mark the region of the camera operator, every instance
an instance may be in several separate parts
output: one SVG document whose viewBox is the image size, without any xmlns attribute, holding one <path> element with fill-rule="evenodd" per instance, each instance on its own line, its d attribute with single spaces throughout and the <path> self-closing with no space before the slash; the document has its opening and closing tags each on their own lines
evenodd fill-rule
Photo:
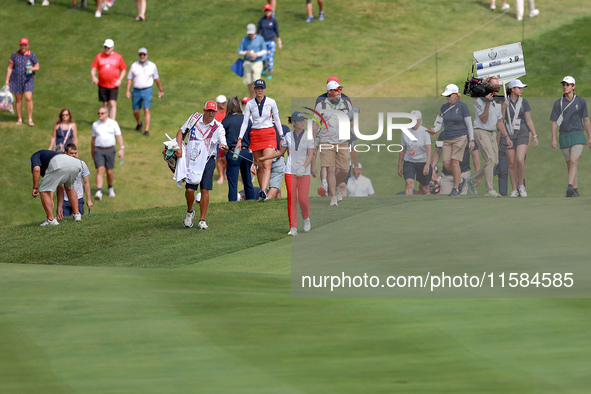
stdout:
<svg viewBox="0 0 591 394">
<path fill-rule="evenodd" d="M 476 172 L 474 176 L 467 178 L 468 187 L 472 195 L 477 195 L 476 187 L 484 175 L 486 190 L 485 196 L 496 197 L 500 196 L 493 186 L 494 168 L 498 163 L 498 147 L 496 137 L 496 129 L 498 128 L 504 138 L 506 138 L 507 144 L 511 147 L 512 143 L 508 136 L 502 120 L 503 118 L 501 109 L 501 105 L 494 101 L 494 97 L 501 89 L 498 78 L 488 77 L 483 81 L 482 86 L 485 90 L 486 96 L 477 98 L 475 105 L 474 136 L 484 160 L 484 165 Z"/>
</svg>

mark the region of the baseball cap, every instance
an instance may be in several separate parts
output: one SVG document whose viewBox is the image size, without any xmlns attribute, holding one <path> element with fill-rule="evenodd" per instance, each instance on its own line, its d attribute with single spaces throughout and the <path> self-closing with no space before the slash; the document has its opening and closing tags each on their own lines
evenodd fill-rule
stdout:
<svg viewBox="0 0 591 394">
<path fill-rule="evenodd" d="M 565 76 L 561 82 L 562 83 L 576 84 L 575 81 L 575 79 L 571 76 Z"/>
<path fill-rule="evenodd" d="M 459 93 L 459 89 L 457 85 L 453 84 L 448 84 L 445 89 L 445 90 L 441 95 L 446 97 L 452 95 L 450 94 Z"/>
<path fill-rule="evenodd" d="M 148 52 L 146 48 L 144 47 L 143 47 L 138 50 L 138 54 L 145 53 L 143 54 L 148 54 Z"/>
<path fill-rule="evenodd" d="M 26 38 L 21 38 L 19 46 L 20 45 L 29 45 L 29 40 Z"/>
<path fill-rule="evenodd" d="M 510 90 L 511 89 L 517 87 L 523 88 L 528 86 L 527 85 L 522 83 L 519 79 L 515 79 L 510 82 L 508 86 Z"/>
<path fill-rule="evenodd" d="M 302 112 L 298 111 L 296 111 L 292 113 L 291 118 L 292 121 L 301 121 L 307 119 Z"/>
<path fill-rule="evenodd" d="M 106 47 L 110 48 L 114 47 L 114 41 L 111 39 L 106 39 L 103 46 Z"/>
<path fill-rule="evenodd" d="M 272 5 L 270 4 L 266 4 L 264 7 L 264 11 L 270 10 L 271 12 L 272 10 Z"/>
<path fill-rule="evenodd" d="M 244 104 L 248 103 L 251 99 L 250 97 L 246 96 L 242 98 L 241 102 Z"/>
<path fill-rule="evenodd" d="M 253 23 L 247 25 L 247 29 L 246 33 L 249 34 L 255 34 L 256 32 L 256 27 Z"/>
<path fill-rule="evenodd" d="M 333 80 L 327 83 L 327 91 L 339 88 L 343 88 L 343 86 L 338 83 L 339 82 Z"/>
<path fill-rule="evenodd" d="M 262 79 L 257 79 L 254 83 L 254 88 L 262 87 L 262 88 L 266 89 L 266 84 L 264 80 Z"/>
<path fill-rule="evenodd" d="M 216 99 L 216 103 L 225 103 L 227 100 L 226 96 L 222 95 L 218 95 Z"/>
<path fill-rule="evenodd" d="M 328 83 L 332 81 L 336 81 L 337 83 L 341 83 L 340 82 L 339 78 L 335 76 L 332 76 L 328 78 L 326 83 L 328 84 Z"/>
<path fill-rule="evenodd" d="M 410 112 L 410 114 L 416 116 L 417 119 L 422 119 L 422 113 L 418 110 L 414 110 Z"/>
<path fill-rule="evenodd" d="M 217 113 L 217 104 L 215 101 L 211 101 L 211 100 L 205 103 L 204 109 L 205 111 L 210 110 L 216 111 Z"/>
</svg>

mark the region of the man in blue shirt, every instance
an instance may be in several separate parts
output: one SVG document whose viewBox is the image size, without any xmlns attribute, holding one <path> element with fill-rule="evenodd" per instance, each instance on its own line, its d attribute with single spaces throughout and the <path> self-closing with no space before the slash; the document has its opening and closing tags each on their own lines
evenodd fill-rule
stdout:
<svg viewBox="0 0 591 394">
<path fill-rule="evenodd" d="M 242 39 L 237 52 L 244 57 L 243 72 L 244 70 L 243 79 L 244 84 L 248 85 L 249 93 L 250 97 L 255 98 L 254 85 L 254 81 L 261 78 L 263 67 L 263 58 L 267 53 L 266 44 L 264 38 L 256 34 L 256 26 L 253 24 L 247 24 L 247 35 Z"/>
<path fill-rule="evenodd" d="M 258 21 L 257 32 L 262 36 L 265 41 L 267 49 L 267 54 L 264 63 L 263 75 L 267 74 L 267 79 L 272 79 L 272 73 L 274 65 L 274 57 L 276 45 L 275 41 L 275 37 L 277 37 L 277 46 L 281 51 L 282 47 L 282 42 L 279 33 L 277 20 L 272 16 L 273 8 L 271 4 L 266 4 L 264 8 L 264 16 Z"/>
</svg>

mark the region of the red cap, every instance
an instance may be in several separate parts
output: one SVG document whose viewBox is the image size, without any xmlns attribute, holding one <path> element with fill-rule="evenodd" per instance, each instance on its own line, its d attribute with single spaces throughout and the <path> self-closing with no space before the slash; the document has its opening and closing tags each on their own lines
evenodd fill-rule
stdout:
<svg viewBox="0 0 591 394">
<path fill-rule="evenodd" d="M 207 101 L 204 107 L 204 110 L 212 110 L 217 112 L 217 103 L 214 101 L 210 101 L 212 100 L 208 101 Z"/>
<path fill-rule="evenodd" d="M 242 98 L 241 102 L 244 104 L 248 103 L 251 99 L 251 97 L 246 96 Z"/>
<path fill-rule="evenodd" d="M 29 45 L 29 40 L 26 38 L 21 38 L 20 43 L 20 45 Z"/>
<path fill-rule="evenodd" d="M 271 12 L 272 10 L 272 5 L 270 4 L 266 4 L 264 7 L 264 11 L 270 10 Z"/>
<path fill-rule="evenodd" d="M 332 76 L 328 78 L 326 84 L 330 83 L 328 82 L 334 81 L 340 84 L 340 82 L 339 78 L 335 76 Z"/>
</svg>

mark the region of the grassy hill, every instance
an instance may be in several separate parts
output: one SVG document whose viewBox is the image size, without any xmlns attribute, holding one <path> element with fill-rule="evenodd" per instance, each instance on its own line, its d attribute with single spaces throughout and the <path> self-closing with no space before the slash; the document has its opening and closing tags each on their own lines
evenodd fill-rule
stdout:
<svg viewBox="0 0 591 394">
<path fill-rule="evenodd" d="M 27 165 L 31 152 L 48 147 L 53 123 L 62 107 L 69 107 L 80 129 L 80 157 L 92 166 L 90 155 L 90 132 L 98 106 L 96 87 L 90 81 L 90 64 L 106 38 L 112 38 L 128 64 L 136 60 L 138 47 L 147 46 L 151 60 L 157 62 L 166 96 L 153 101 L 152 136 L 148 139 L 133 131 L 135 125 L 129 101 L 120 96 L 118 117 L 126 142 L 126 163 L 115 170 L 117 198 L 106 200 L 95 206 L 96 213 L 182 204 L 183 192 L 174 186 L 160 156 L 164 133 L 174 134 L 191 113 L 219 94 L 243 96 L 247 90 L 229 68 L 237 57 L 236 50 L 247 23 L 258 21 L 262 2 L 246 0 L 205 3 L 181 2 L 156 2 L 149 4 L 147 22 L 134 22 L 135 9 L 132 1 L 121 0 L 100 19 L 93 17 L 91 9 L 71 11 L 69 0 L 53 0 L 50 7 L 29 6 L 22 0 L 9 0 L 0 11 L 5 34 L 0 50 L 6 58 L 18 48 L 18 39 L 27 35 L 42 67 L 36 76 L 34 128 L 14 125 L 15 115 L 0 113 L 0 136 L 2 140 L 0 160 L 0 201 L 8 208 L 0 210 L 0 225 L 26 223 L 44 216 L 39 202 L 30 198 L 30 172 Z M 591 4 L 580 0 L 570 0 L 543 5 L 541 15 L 522 24 L 516 22 L 513 9 L 488 25 L 498 14 L 487 10 L 487 2 L 445 1 L 359 1 L 332 1 L 326 5 L 326 21 L 306 25 L 304 6 L 298 1 L 281 1 L 277 14 L 285 48 L 277 53 L 275 78 L 269 82 L 268 95 L 277 99 L 284 123 L 290 111 L 291 97 L 315 96 L 323 92 L 327 75 L 339 75 L 348 95 L 356 97 L 379 85 L 362 97 L 435 97 L 450 81 L 461 85 L 468 73 L 473 50 L 523 40 L 528 74 L 524 79 L 530 86 L 526 92 L 527 98 L 560 96 L 559 82 L 564 75 L 573 74 L 579 82 L 577 94 L 590 97 L 588 55 L 584 49 L 589 37 L 588 26 Z M 539 129 L 541 148 L 528 157 L 529 185 L 539 195 L 562 195 L 565 172 L 560 153 L 549 150 L 549 111 L 535 107 L 532 112 Z M 378 192 L 385 194 L 403 189 L 403 180 L 378 173 L 372 157 L 362 157 L 366 176 L 381 178 L 379 184 L 387 185 Z M 213 201 L 226 201 L 227 186 L 216 187 L 212 193 Z M 588 173 L 589 165 L 583 156 L 581 174 Z M 581 177 L 581 193 L 587 188 L 587 180 Z M 425 114 L 425 121 L 431 123 L 435 114 Z M 443 48 L 437 55 L 437 69 L 433 53 Z M 427 60 L 403 72 L 423 58 Z M 563 11 L 577 8 L 577 13 Z"/>
<path fill-rule="evenodd" d="M 225 203 L 226 185 L 214 188 L 207 232 L 182 228 L 184 192 L 174 186 L 160 155 L 164 133 L 174 134 L 188 115 L 219 94 L 245 96 L 246 88 L 229 70 L 247 23 L 258 21 L 264 0 L 222 0 L 214 2 L 148 2 L 147 21 L 136 23 L 133 1 L 120 0 L 98 20 L 90 9 L 70 11 L 70 0 L 51 0 L 51 7 L 27 6 L 24 0 L 7 0 L 0 9 L 4 34 L 0 50 L 6 60 L 22 36 L 28 37 L 41 65 L 35 89 L 35 128 L 14 125 L 16 116 L 0 112 L 0 392 L 435 392 L 585 392 L 590 385 L 588 370 L 590 348 L 587 262 L 591 251 L 586 241 L 591 163 L 584 153 L 580 166 L 581 199 L 562 198 L 566 176 L 561 153 L 550 149 L 549 105 L 560 95 L 560 79 L 567 74 L 577 77 L 579 96 L 591 97 L 588 51 L 591 2 L 580 0 L 540 3 L 541 16 L 517 24 L 513 8 L 504 16 L 488 11 L 489 1 L 361 1 L 333 0 L 326 2 L 326 21 L 307 24 L 302 0 L 280 0 L 277 16 L 285 48 L 277 54 L 275 74 L 267 93 L 278 101 L 283 121 L 290 112 L 291 98 L 320 95 L 328 75 L 339 75 L 349 96 L 406 97 L 435 106 L 443 100 L 437 96 L 447 83 L 463 84 L 475 50 L 522 40 L 528 74 L 523 79 L 542 146 L 527 155 L 528 199 L 447 198 L 443 196 L 391 196 L 404 187 L 395 173 L 396 156 L 363 155 L 364 174 L 373 179 L 378 196 L 370 199 L 348 199 L 330 211 L 326 199 L 311 198 L 312 232 L 288 240 L 285 201 Z M 128 64 L 136 59 L 138 47 L 146 46 L 159 68 L 166 96 L 153 102 L 152 136 L 148 139 L 135 132 L 130 103 L 120 97 L 118 119 L 125 135 L 126 163 L 115 170 L 117 198 L 102 200 L 80 224 L 68 220 L 54 228 L 39 228 L 43 213 L 40 202 L 31 198 L 30 153 L 48 146 L 53 123 L 62 107 L 69 107 L 80 130 L 81 158 L 90 163 L 90 126 L 96 118 L 96 88 L 90 81 L 90 64 L 106 38 L 112 38 Z M 392 274 L 422 270 L 455 272 L 465 268 L 484 272 L 576 271 L 577 298 L 534 298 L 528 290 L 502 292 L 488 299 L 474 299 L 491 293 L 436 294 L 452 298 L 408 298 L 409 294 L 337 294 L 344 298 L 305 298 L 319 294 L 293 293 L 292 284 L 301 272 L 356 270 Z M 566 297 L 565 293 L 543 293 L 541 297 Z M 428 123 L 435 116 L 422 111 Z"/>
</svg>

